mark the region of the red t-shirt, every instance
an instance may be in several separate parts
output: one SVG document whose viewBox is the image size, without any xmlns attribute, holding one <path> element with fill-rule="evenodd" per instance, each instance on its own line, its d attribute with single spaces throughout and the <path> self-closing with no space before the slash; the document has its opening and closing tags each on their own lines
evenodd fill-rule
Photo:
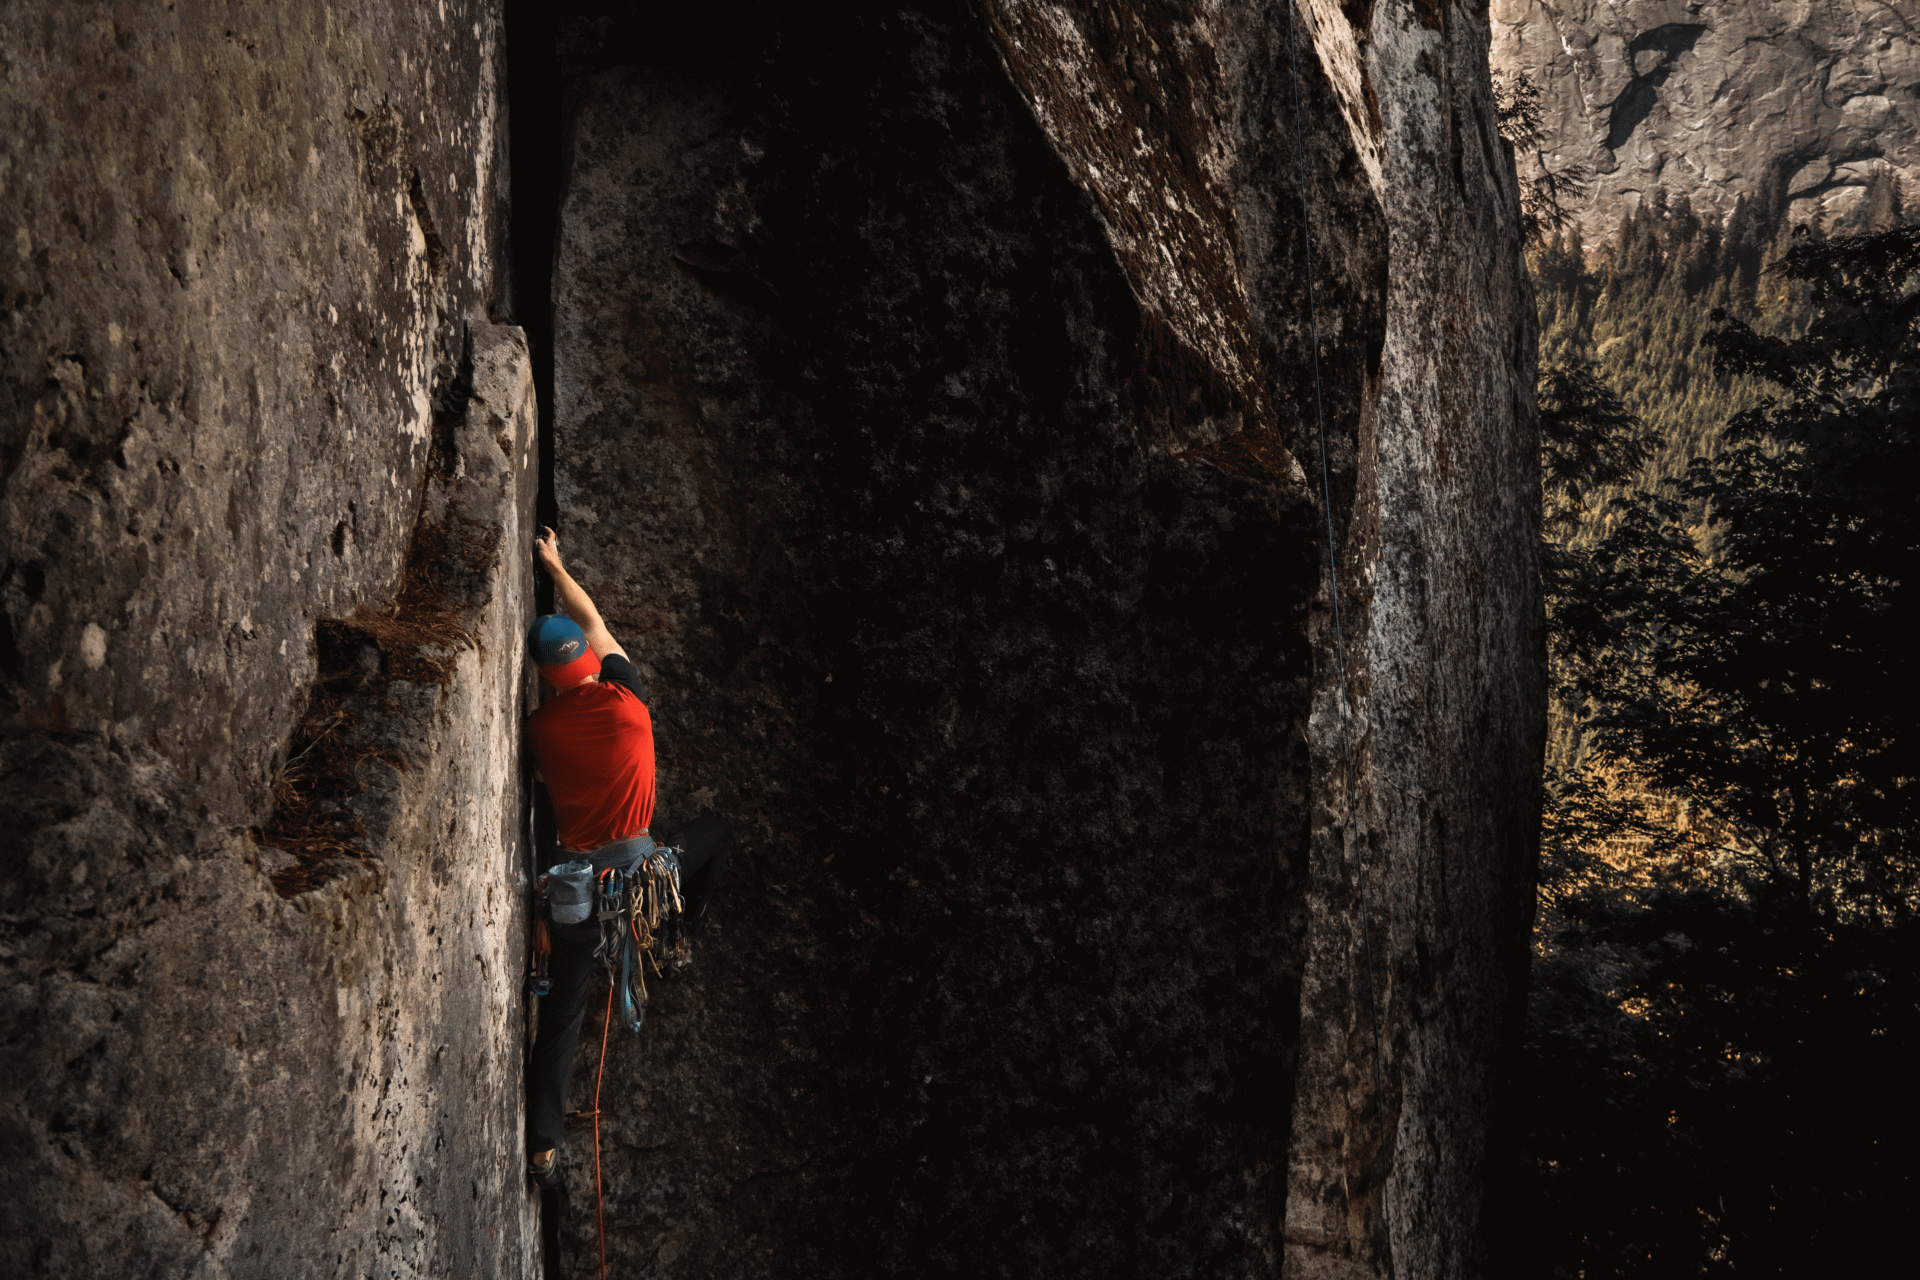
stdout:
<svg viewBox="0 0 1920 1280">
<path fill-rule="evenodd" d="M 603 659 L 600 682 L 590 682 L 557 696 L 530 715 L 529 726 L 541 771 L 555 807 L 563 845 L 574 850 L 591 850 L 609 842 L 636 834 L 649 826 L 654 803 L 655 761 L 651 721 L 637 670 L 620 654 Z"/>
</svg>

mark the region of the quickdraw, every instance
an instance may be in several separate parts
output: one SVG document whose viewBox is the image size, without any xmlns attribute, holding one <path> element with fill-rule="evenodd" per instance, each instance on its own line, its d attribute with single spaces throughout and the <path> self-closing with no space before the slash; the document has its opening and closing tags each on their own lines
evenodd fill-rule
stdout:
<svg viewBox="0 0 1920 1280">
<path fill-rule="evenodd" d="M 609 867 L 598 875 L 596 909 L 601 934 L 596 954 L 606 968 L 624 1027 L 635 1033 L 642 1028 L 647 1000 L 646 971 L 650 964 L 655 975 L 690 962 L 691 951 L 684 924 L 684 905 L 680 885 L 680 865 L 676 850 L 656 844 L 630 873 Z"/>
</svg>

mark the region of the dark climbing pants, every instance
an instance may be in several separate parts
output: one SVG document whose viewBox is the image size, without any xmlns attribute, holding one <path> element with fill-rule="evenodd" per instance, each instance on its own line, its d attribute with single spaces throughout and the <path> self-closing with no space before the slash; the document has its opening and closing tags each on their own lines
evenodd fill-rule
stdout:
<svg viewBox="0 0 1920 1280">
<path fill-rule="evenodd" d="M 595 969 L 601 967 L 593 955 L 599 939 L 598 923 L 590 920 L 576 925 L 549 925 L 552 948 L 549 962 L 550 992 L 541 999 L 538 1030 L 527 1068 L 527 1117 L 528 1151 L 537 1152 L 555 1148 L 561 1138 L 572 1068 Z M 688 920 L 696 936 L 713 893 L 725 871 L 731 843 L 730 832 L 721 818 L 706 814 L 665 842 L 681 850 L 681 890 Z"/>
</svg>

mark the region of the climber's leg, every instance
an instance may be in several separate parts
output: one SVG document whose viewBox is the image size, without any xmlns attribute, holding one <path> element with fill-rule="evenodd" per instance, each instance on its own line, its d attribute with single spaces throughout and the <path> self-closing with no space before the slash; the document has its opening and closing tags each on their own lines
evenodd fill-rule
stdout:
<svg viewBox="0 0 1920 1280">
<path fill-rule="evenodd" d="M 541 998 L 538 1030 L 527 1068 L 527 1146 L 533 1154 L 555 1148 L 560 1142 L 576 1047 L 588 999 L 598 934 L 597 925 L 590 923 L 552 926 L 552 949 L 549 972 L 552 984 L 549 994 Z"/>
</svg>

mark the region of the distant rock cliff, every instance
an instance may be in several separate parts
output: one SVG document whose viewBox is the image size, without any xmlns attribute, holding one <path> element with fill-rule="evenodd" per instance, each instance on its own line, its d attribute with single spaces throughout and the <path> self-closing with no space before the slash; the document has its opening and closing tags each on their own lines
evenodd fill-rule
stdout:
<svg viewBox="0 0 1920 1280">
<path fill-rule="evenodd" d="M 1875 171 L 1892 168 L 1912 201 L 1920 194 L 1920 6 L 1911 0 L 1492 0 L 1492 64 L 1501 73 L 1529 72 L 1543 89 L 1550 164 L 1585 164 L 1594 176 L 1590 198 L 1573 210 L 1590 245 L 1613 231 L 1621 215 L 1659 188 L 1688 196 L 1697 212 L 1727 215 L 1740 195 L 1753 196 L 1771 173 L 1783 178 L 1794 221 L 1824 213 L 1830 222 L 1858 202 Z M 1521 156 L 1523 178 L 1536 162 Z"/>
</svg>

